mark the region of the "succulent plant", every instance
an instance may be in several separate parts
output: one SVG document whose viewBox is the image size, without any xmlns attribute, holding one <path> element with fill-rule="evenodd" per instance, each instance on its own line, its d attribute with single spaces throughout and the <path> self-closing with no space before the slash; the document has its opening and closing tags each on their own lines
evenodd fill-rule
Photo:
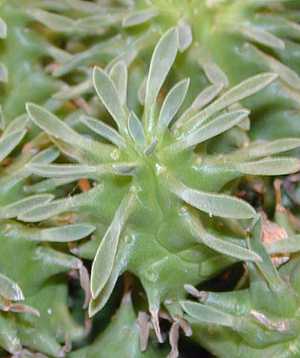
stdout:
<svg viewBox="0 0 300 358">
<path fill-rule="evenodd" d="M 153 324 L 158 340 L 162 341 L 159 320 L 160 306 L 164 306 L 176 322 L 178 302 L 185 297 L 184 285 L 200 283 L 234 262 L 242 260 L 258 263 L 261 259 L 260 255 L 242 245 L 240 241 L 228 237 L 222 228 L 228 221 L 243 220 L 246 228 L 256 215 L 255 209 L 245 202 L 233 196 L 229 184 L 245 175 L 281 175 L 299 171 L 300 160 L 288 157 L 271 157 L 298 147 L 300 142 L 296 137 L 245 147 L 223 155 L 208 152 L 206 146 L 209 140 L 235 126 L 247 127 L 249 113 L 238 102 L 256 93 L 274 81 L 277 76 L 271 73 L 264 73 L 250 78 L 220 95 L 213 95 L 207 90 L 189 107 L 177 115 L 188 89 L 189 79 L 180 80 L 162 99 L 161 88 L 175 59 L 178 49 L 178 29 L 172 28 L 162 36 L 153 53 L 146 84 L 144 112 L 140 117 L 126 107 L 127 89 L 127 66 L 121 61 L 116 63 L 109 72 L 95 67 L 93 74 L 93 81 L 97 94 L 114 121 L 117 129 L 84 114 L 78 118 L 90 131 L 89 135 L 81 134 L 42 107 L 31 103 L 27 104 L 28 115 L 35 125 L 45 132 L 67 158 L 79 163 L 55 164 L 30 162 L 27 166 L 29 171 L 46 179 L 34 185 L 48 189 L 85 178 L 91 181 L 89 190 L 76 195 L 63 197 L 33 206 L 24 212 L 14 214 L 22 222 L 58 225 L 66 216 L 74 226 L 91 225 L 97 228 L 92 239 L 72 248 L 72 252 L 82 257 L 92 259 L 90 317 L 101 310 L 107 302 L 119 276 L 127 270 L 139 278 L 146 293 Z M 85 236 L 75 235 L 71 237 L 58 236 L 57 241 L 76 241 Z"/>
<path fill-rule="evenodd" d="M 131 358 L 167 356 L 173 358 L 179 357 L 178 339 L 183 334 L 219 357 L 298 356 L 300 324 L 298 319 L 299 297 L 297 278 L 299 262 L 298 175 L 276 178 L 299 171 L 300 128 L 298 123 L 299 91 L 298 61 L 299 19 L 297 0 L 135 0 L 24 0 L 0 0 L 1 80 L 0 148 L 0 357 L 50 357 L 91 358 L 123 355 Z M 237 288 L 225 283 L 226 292 L 214 292 L 212 279 L 223 272 L 235 272 L 236 265 L 244 267 Z M 169 344 L 162 344 L 168 334 Z"/>
</svg>

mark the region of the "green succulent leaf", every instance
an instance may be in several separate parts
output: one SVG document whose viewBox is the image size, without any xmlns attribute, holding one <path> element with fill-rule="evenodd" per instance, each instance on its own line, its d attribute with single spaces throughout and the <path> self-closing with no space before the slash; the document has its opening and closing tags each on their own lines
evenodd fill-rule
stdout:
<svg viewBox="0 0 300 358">
<path fill-rule="evenodd" d="M 24 296 L 22 291 L 18 284 L 11 280 L 6 276 L 0 273 L 0 296 L 8 300 L 16 301 L 20 301 L 24 300 Z"/>
<path fill-rule="evenodd" d="M 125 125 L 127 118 L 127 116 L 122 104 L 121 99 L 116 88 L 114 83 L 104 70 L 100 69 L 101 68 L 95 67 L 93 73 L 93 83 L 96 91 L 100 99 L 117 124 L 119 129 L 123 131 L 125 130 Z"/>
<path fill-rule="evenodd" d="M 173 86 L 173 87 L 168 93 L 165 99 L 161 108 L 157 125 L 158 134 L 162 135 L 173 119 L 180 108 L 186 96 L 190 82 L 189 79 L 184 79 Z"/>
<path fill-rule="evenodd" d="M 115 214 L 114 218 L 99 246 L 96 253 L 95 258 L 93 262 L 91 274 L 91 288 L 92 296 L 95 300 L 100 293 L 104 287 L 108 280 L 111 274 L 115 260 L 117 252 L 120 237 L 122 230 L 130 211 L 131 207 L 134 202 L 134 194 L 131 193 L 123 199 L 123 200 Z"/>
<path fill-rule="evenodd" d="M 228 218 L 243 219 L 247 219 L 255 217 L 256 213 L 254 209 L 247 203 L 237 198 L 231 197 L 223 194 L 219 194 L 204 192 L 190 188 L 181 183 L 175 180 L 171 185 L 171 190 L 180 198 L 185 202 L 202 211 L 207 213 L 212 216 L 216 216 Z"/>
<path fill-rule="evenodd" d="M 159 92 L 175 60 L 177 54 L 178 44 L 177 33 L 175 28 L 172 28 L 163 35 L 160 40 L 156 46 L 154 51 L 152 57 L 150 65 L 149 73 L 146 84 L 145 101 L 145 109 L 147 114 L 152 108 L 156 101 Z"/>
<path fill-rule="evenodd" d="M 16 131 L 8 134 L 4 136 L 0 139 L 0 160 L 2 160 L 15 149 L 15 148 L 21 141 L 24 137 L 27 131 L 26 130 L 22 130 L 20 131 Z"/>
</svg>

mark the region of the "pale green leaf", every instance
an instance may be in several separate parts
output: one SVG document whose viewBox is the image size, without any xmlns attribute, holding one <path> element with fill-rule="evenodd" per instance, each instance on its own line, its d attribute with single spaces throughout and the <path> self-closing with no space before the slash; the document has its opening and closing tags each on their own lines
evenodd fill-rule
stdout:
<svg viewBox="0 0 300 358">
<path fill-rule="evenodd" d="M 220 239 L 208 233 L 206 233 L 199 235 L 199 236 L 201 240 L 205 245 L 218 252 L 231 257 L 244 261 L 261 261 L 260 256 L 250 250 L 244 248 L 226 241 L 225 239 Z"/>
<path fill-rule="evenodd" d="M 53 195 L 49 194 L 42 194 L 40 195 L 30 196 L 30 197 L 14 202 L 11 204 L 4 206 L 3 205 L 0 209 L 0 218 L 5 219 L 16 217 L 25 213 L 35 207 L 39 205 L 45 204 L 50 202 L 53 198 Z"/>
<path fill-rule="evenodd" d="M 88 236 L 94 232 L 96 228 L 93 225 L 81 223 L 80 224 L 76 224 L 57 227 L 39 230 L 35 235 L 31 235 L 31 239 L 38 241 L 57 242 L 71 242 L 80 240 Z"/>
<path fill-rule="evenodd" d="M 276 49 L 283 50 L 285 49 L 285 42 L 271 33 L 262 29 L 260 29 L 250 25 L 242 25 L 240 28 L 241 33 L 243 34 L 250 39 L 258 43 L 276 50 Z"/>
<path fill-rule="evenodd" d="M 162 135 L 165 130 L 169 125 L 174 118 L 176 114 L 180 108 L 185 98 L 190 83 L 189 79 L 185 79 L 175 84 L 172 88 L 167 95 L 164 101 L 160 112 L 157 126 L 158 134 Z"/>
<path fill-rule="evenodd" d="M 51 29 L 57 32 L 63 32 L 68 33 L 74 31 L 74 28 L 75 22 L 71 19 L 64 16 L 38 9 L 29 9 L 28 14 L 36 20 L 40 22 Z"/>
<path fill-rule="evenodd" d="M 223 88 L 223 84 L 214 84 L 210 86 L 201 91 L 195 99 L 192 104 L 180 117 L 175 123 L 175 128 L 179 128 L 190 118 L 198 111 L 206 106 L 213 100 L 217 97 Z"/>
<path fill-rule="evenodd" d="M 7 34 L 7 26 L 5 22 L 1 17 L 0 19 L 0 39 L 2 39 L 6 38 Z"/>
<path fill-rule="evenodd" d="M 176 29 L 172 28 L 165 33 L 161 38 L 157 44 L 153 53 L 151 60 L 148 78 L 147 78 L 145 98 L 145 104 L 146 112 L 150 111 L 152 107 L 156 101 L 158 94 L 175 60 L 178 46 L 177 33 Z"/>
<path fill-rule="evenodd" d="M 123 27 L 126 28 L 138 25 L 145 23 L 156 16 L 157 16 L 158 13 L 157 10 L 153 9 L 149 8 L 151 9 L 136 11 L 132 13 L 131 13 L 123 19 L 122 24 Z"/>
<path fill-rule="evenodd" d="M 12 301 L 20 301 L 24 300 L 24 296 L 21 289 L 18 285 L 18 284 L 13 281 L 6 276 L 0 273 L 0 296 L 1 296 L 6 299 Z"/>
<path fill-rule="evenodd" d="M 8 72 L 7 68 L 4 64 L 0 62 L 0 82 L 5 83 L 9 82 L 8 81 Z"/>
<path fill-rule="evenodd" d="M 205 121 L 214 114 L 237 102 L 238 102 L 258 92 L 267 86 L 274 81 L 277 77 L 277 75 L 273 73 L 264 73 L 249 78 L 229 90 L 199 113 L 195 114 L 188 122 L 188 128 L 201 126 L 203 123 Z"/>
<path fill-rule="evenodd" d="M 129 215 L 131 207 L 134 201 L 134 194 L 130 192 L 122 201 L 114 216 L 112 222 L 107 230 L 105 235 L 102 240 L 98 248 L 93 262 L 91 274 L 91 290 L 93 299 L 95 299 L 101 292 L 105 286 L 108 281 L 113 269 L 118 247 L 120 236 L 126 221 Z"/>
<path fill-rule="evenodd" d="M 178 40 L 178 48 L 180 52 L 184 52 L 192 43 L 193 38 L 192 36 L 192 32 L 191 28 L 189 24 L 183 21 L 180 21 L 179 25 L 177 26 Z"/>
<path fill-rule="evenodd" d="M 246 118 L 248 117 L 250 111 L 242 110 L 221 114 L 206 124 L 190 133 L 186 134 L 180 136 L 178 142 L 170 146 L 172 150 L 176 151 L 180 150 L 184 150 L 190 147 L 194 146 L 214 137 L 222 133 L 238 124 Z"/>
<path fill-rule="evenodd" d="M 8 134 L 4 136 L 0 139 L 0 161 L 2 161 L 9 154 L 14 150 L 17 145 L 21 142 L 24 137 L 26 133 L 26 130 L 22 130 L 20 131 L 16 131 Z"/>
<path fill-rule="evenodd" d="M 286 158 L 283 157 L 279 158 L 271 158 L 263 159 L 258 161 L 250 162 L 239 163 L 234 166 L 237 170 L 245 174 L 252 175 L 274 176 L 279 175 L 285 175 L 294 173 L 300 170 L 300 160 L 295 158 Z"/>
<path fill-rule="evenodd" d="M 132 111 L 131 110 L 128 120 L 128 127 L 129 133 L 132 139 L 137 145 L 142 147 L 145 145 L 146 141 L 143 127 L 141 122 L 134 112 Z"/>
<path fill-rule="evenodd" d="M 227 218 L 243 219 L 247 219 L 255 217 L 256 213 L 252 206 L 251 206 L 246 202 L 240 199 L 230 196 L 222 194 L 210 193 L 196 190 L 188 187 L 182 183 L 178 181 L 167 176 L 166 183 L 169 187 L 169 189 L 185 202 L 198 209 L 207 213 L 211 216 L 217 216 Z"/>
<path fill-rule="evenodd" d="M 116 88 L 113 82 L 106 72 L 99 68 L 95 66 L 93 73 L 93 83 L 96 91 L 100 99 L 104 105 L 115 121 L 119 128 L 124 130 L 126 121 L 126 114 L 121 102 L 121 101 Z"/>
<path fill-rule="evenodd" d="M 115 63 L 112 67 L 110 71 L 110 76 L 115 85 L 115 87 L 119 95 L 120 101 L 122 105 L 125 105 L 127 101 L 127 90 L 128 74 L 127 67 L 124 61 L 120 61 Z"/>
<path fill-rule="evenodd" d="M 77 133 L 67 125 L 67 124 L 60 120 L 54 115 L 47 110 L 37 105 L 31 103 L 27 103 L 26 108 L 29 116 L 32 121 L 49 135 L 62 140 L 72 145 L 79 145 L 79 146 L 83 145 L 83 140 L 84 138 Z"/>
<path fill-rule="evenodd" d="M 223 326 L 228 327 L 234 327 L 235 322 L 234 317 L 210 306 L 190 301 L 181 301 L 180 304 L 183 309 L 188 315 L 194 319 L 199 323 L 214 324 Z"/>
<path fill-rule="evenodd" d="M 98 120 L 88 116 L 84 115 L 83 114 L 80 118 L 80 119 L 87 127 L 99 135 L 106 139 L 120 148 L 125 148 L 126 144 L 123 138 L 116 130 L 104 123 Z"/>
</svg>

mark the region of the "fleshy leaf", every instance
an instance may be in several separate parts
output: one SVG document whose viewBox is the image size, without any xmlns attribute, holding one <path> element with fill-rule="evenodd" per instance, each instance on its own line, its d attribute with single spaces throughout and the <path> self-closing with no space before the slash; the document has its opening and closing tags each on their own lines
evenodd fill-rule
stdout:
<svg viewBox="0 0 300 358">
<path fill-rule="evenodd" d="M 94 299 L 100 294 L 108 280 L 112 272 L 117 253 L 118 246 L 121 232 L 129 214 L 130 209 L 133 204 L 135 194 L 131 193 L 123 199 L 119 207 L 116 212 L 112 222 L 107 230 L 105 235 L 102 240 L 98 248 L 93 262 L 91 274 L 91 288 L 92 296 Z"/>
<path fill-rule="evenodd" d="M 143 127 L 141 122 L 134 112 L 130 112 L 130 114 L 128 120 L 128 125 L 129 133 L 133 140 L 136 144 L 142 147 L 145 145 L 146 141 Z"/>
<path fill-rule="evenodd" d="M 16 217 L 25 213 L 30 210 L 36 206 L 48 203 L 53 199 L 53 195 L 49 194 L 39 194 L 41 195 L 37 195 L 26 198 L 13 203 L 6 206 L 2 206 L 0 209 L 0 218 L 5 219 Z"/>
<path fill-rule="evenodd" d="M 59 242 L 70 242 L 77 241 L 90 235 L 95 229 L 94 225 L 80 223 L 80 224 L 68 225 L 40 230 L 36 235 L 32 235 L 32 239 L 38 241 Z"/>
<path fill-rule="evenodd" d="M 127 67 L 124 61 L 120 61 L 115 63 L 112 67 L 110 71 L 110 76 L 114 83 L 118 93 L 122 105 L 125 105 L 127 100 L 127 84 L 128 78 Z"/>
<path fill-rule="evenodd" d="M 1 138 L 0 143 L 0 160 L 2 160 L 19 144 L 24 137 L 26 133 L 26 130 L 22 130 L 20 131 L 16 131 L 8 134 Z"/>
<path fill-rule="evenodd" d="M 20 301 L 24 300 L 24 296 L 20 287 L 6 276 L 0 273 L 0 296 L 8 300 L 15 301 Z"/>
<path fill-rule="evenodd" d="M 0 19 L 0 38 L 2 39 L 6 38 L 7 34 L 7 26 L 5 22 L 1 17 Z"/>
<path fill-rule="evenodd" d="M 185 312 L 199 323 L 204 323 L 213 324 L 230 327 L 234 327 L 234 319 L 232 316 L 214 308 L 203 304 L 189 301 L 180 301 L 181 306 Z"/>
<path fill-rule="evenodd" d="M 145 104 L 145 108 L 146 114 L 150 112 L 153 106 L 156 101 L 158 94 L 175 60 L 178 46 L 177 41 L 177 33 L 176 29 L 172 28 L 163 35 L 156 46 L 151 59 L 150 67 L 146 85 Z"/>
<path fill-rule="evenodd" d="M 246 202 L 240 199 L 226 195 L 222 194 L 210 193 L 197 190 L 188 187 L 182 183 L 169 177 L 166 183 L 170 190 L 176 194 L 180 198 L 185 202 L 198 209 L 207 213 L 211 216 L 217 216 L 227 218 L 243 219 L 247 219 L 255 217 L 256 213 L 252 206 L 251 206 Z"/>
<path fill-rule="evenodd" d="M 112 80 L 107 74 L 107 73 L 98 67 L 95 67 L 93 73 L 93 83 L 96 91 L 100 99 L 112 117 L 115 121 L 119 128 L 119 129 L 124 130 L 126 121 L 126 114 L 122 105 L 122 103 L 115 85 Z"/>
<path fill-rule="evenodd" d="M 126 147 L 126 144 L 123 138 L 116 130 L 104 123 L 91 117 L 85 115 L 81 115 L 80 119 L 85 125 L 93 131 L 109 141 L 114 144 L 120 148 L 122 148 Z"/>
<path fill-rule="evenodd" d="M 125 20 L 122 21 L 122 25 L 125 29 L 126 28 L 142 24 L 150 20 L 158 14 L 156 10 L 150 8 L 150 9 L 138 11 L 132 13 L 123 19 Z"/>
<path fill-rule="evenodd" d="M 185 79 L 175 84 L 172 88 L 167 95 L 163 103 L 162 107 L 160 111 L 157 127 L 158 133 L 161 135 L 171 122 L 180 108 L 185 98 L 189 85 L 189 79 Z"/>
<path fill-rule="evenodd" d="M 201 125 L 210 117 L 214 114 L 237 102 L 238 102 L 256 93 L 264 88 L 274 81 L 278 77 L 277 74 L 271 73 L 264 73 L 249 78 L 229 90 L 203 110 L 191 118 L 187 123 L 189 128 L 195 126 L 196 128 Z"/>
<path fill-rule="evenodd" d="M 235 168 L 239 171 L 245 174 L 252 175 L 272 176 L 277 175 L 285 175 L 294 173 L 300 170 L 300 160 L 293 158 L 270 158 L 264 159 L 257 161 L 240 163 L 235 165 Z"/>
<path fill-rule="evenodd" d="M 184 150 L 190 147 L 192 147 L 216 136 L 233 127 L 238 124 L 243 120 L 248 117 L 250 111 L 243 110 L 222 114 L 199 128 L 190 133 L 186 134 L 180 136 L 178 142 L 170 146 L 171 150 L 177 151 L 180 150 Z"/>
</svg>

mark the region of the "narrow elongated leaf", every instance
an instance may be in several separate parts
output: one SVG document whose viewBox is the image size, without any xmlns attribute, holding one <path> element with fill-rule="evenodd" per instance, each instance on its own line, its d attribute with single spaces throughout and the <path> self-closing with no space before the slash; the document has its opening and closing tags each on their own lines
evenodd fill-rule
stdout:
<svg viewBox="0 0 300 358">
<path fill-rule="evenodd" d="M 256 213 L 254 209 L 249 204 L 244 201 L 237 198 L 222 194 L 219 194 L 204 192 L 192 189 L 183 184 L 175 179 L 168 176 L 166 182 L 170 190 L 176 194 L 180 198 L 185 202 L 198 209 L 212 215 L 227 218 L 243 219 L 247 219 L 255 217 Z"/>
<path fill-rule="evenodd" d="M 30 118 L 36 125 L 42 129 L 48 134 L 54 137 L 62 140 L 69 144 L 76 145 L 82 145 L 83 138 L 77 133 L 67 125 L 67 124 L 60 120 L 54 115 L 47 110 L 41 107 L 31 103 L 27 103 L 26 107 L 28 114 Z"/>
<path fill-rule="evenodd" d="M 256 48 L 256 47 L 249 44 L 245 47 L 247 51 L 250 51 L 263 60 L 267 65 L 270 69 L 271 71 L 275 72 L 279 76 L 281 80 L 293 88 L 299 91 L 300 87 L 300 78 L 296 71 L 293 70 L 289 67 L 285 65 L 273 57 L 264 53 Z"/>
<path fill-rule="evenodd" d="M 1 104 L 0 107 L 0 129 L 3 131 L 5 128 L 5 120 L 3 110 Z"/>
<path fill-rule="evenodd" d="M 27 127 L 29 123 L 29 120 L 27 114 L 24 114 L 17 117 L 8 123 L 5 128 L 3 135 L 5 135 L 5 136 L 13 132 L 16 132 L 16 128 L 18 128 L 18 131 L 25 130 Z"/>
<path fill-rule="evenodd" d="M 137 11 L 135 12 L 130 14 L 126 17 L 123 19 L 122 24 L 123 27 L 126 28 L 142 24 L 157 16 L 158 13 L 157 10 L 153 9 L 149 9 L 145 10 Z"/>
<path fill-rule="evenodd" d="M 6 299 L 12 301 L 20 301 L 24 300 L 24 296 L 20 287 L 13 281 L 6 276 L 0 273 L 0 296 L 1 296 Z"/>
<path fill-rule="evenodd" d="M 150 111 L 155 102 L 162 85 L 164 82 L 176 57 L 178 45 L 177 41 L 177 33 L 176 29 L 172 28 L 163 35 L 156 46 L 152 56 L 149 72 L 146 85 L 145 104 L 145 108 L 146 112 Z"/>
<path fill-rule="evenodd" d="M 190 108 L 187 109 L 183 114 L 175 123 L 175 128 L 179 128 L 190 118 L 198 111 L 208 105 L 211 101 L 215 99 L 224 87 L 222 83 L 220 84 L 214 84 L 206 88 L 198 94 L 198 95 L 193 102 Z"/>
<path fill-rule="evenodd" d="M 36 234 L 31 235 L 31 239 L 38 241 L 57 242 L 70 242 L 77 241 L 84 238 L 88 236 L 95 231 L 96 228 L 92 225 L 88 224 L 75 224 L 73 225 L 69 225 L 52 228 L 39 230 Z"/>
<path fill-rule="evenodd" d="M 4 159 L 21 141 L 24 137 L 26 133 L 26 130 L 22 130 L 20 131 L 16 131 L 2 137 L 0 141 L 0 161 Z"/>
<path fill-rule="evenodd" d="M 43 10 L 37 9 L 30 9 L 29 14 L 29 16 L 33 17 L 36 20 L 40 22 L 51 29 L 58 32 L 63 32 L 68 33 L 74 31 L 74 27 L 75 23 L 74 21 L 64 16 L 48 12 Z"/>
<path fill-rule="evenodd" d="M 110 76 L 114 83 L 118 93 L 122 105 L 125 105 L 127 100 L 127 88 L 128 76 L 127 67 L 124 61 L 117 61 L 112 67 L 110 71 Z"/>
<path fill-rule="evenodd" d="M 54 197 L 50 194 L 40 194 L 42 195 L 37 195 L 26 198 L 5 206 L 0 207 L 0 218 L 5 219 L 7 219 L 15 217 L 23 214 L 35 207 L 39 205 L 45 204 L 50 202 Z"/>
<path fill-rule="evenodd" d="M 300 170 L 300 160 L 295 158 L 285 158 L 271 158 L 263 159 L 258 161 L 241 163 L 235 165 L 235 168 L 239 171 L 245 174 L 252 175 L 263 175 L 268 176 L 281 175 L 285 175 L 289 174 L 294 173 Z"/>
<path fill-rule="evenodd" d="M 187 23 L 183 21 L 181 21 L 177 27 L 178 37 L 178 48 L 180 52 L 184 52 L 191 44 L 193 39 L 192 35 L 192 31 L 190 25 Z"/>
<path fill-rule="evenodd" d="M 117 281 L 118 277 L 122 274 L 126 267 L 135 241 L 135 238 L 128 243 L 125 238 L 123 239 L 121 238 L 114 263 L 112 271 L 109 278 L 106 283 L 99 295 L 95 299 L 91 300 L 89 307 L 89 316 L 92 317 L 104 307 L 110 297 L 115 286 Z"/>
<path fill-rule="evenodd" d="M 229 85 L 229 81 L 226 75 L 216 63 L 212 62 L 207 62 L 202 65 L 205 73 L 207 77 L 212 84 L 218 85 L 222 85 L 224 87 L 223 88 L 228 86 Z"/>
<path fill-rule="evenodd" d="M 146 141 L 143 127 L 141 122 L 134 112 L 132 111 L 129 116 L 128 121 L 128 127 L 129 133 L 134 142 L 138 145 L 142 147 L 144 147 Z"/>
<path fill-rule="evenodd" d="M 55 177 L 53 178 L 63 177 L 76 176 L 87 177 L 97 172 L 97 167 L 95 166 L 82 165 L 72 164 L 29 164 L 28 167 L 31 172 L 35 174 L 39 175 L 43 177 L 50 177 L 48 178 Z"/>
<path fill-rule="evenodd" d="M 206 120 L 214 114 L 224 109 L 229 106 L 246 98 L 256 93 L 264 88 L 274 81 L 277 77 L 277 75 L 273 73 L 264 73 L 252 77 L 242 82 L 238 85 L 232 88 L 208 106 L 203 110 L 194 116 L 187 122 L 188 128 L 201 126 L 205 120 Z"/>
<path fill-rule="evenodd" d="M 265 245 L 267 251 L 270 255 L 277 254 L 286 254 L 298 252 L 300 251 L 300 235 L 294 235 L 296 236 L 291 236 L 287 238 L 282 240 L 274 241 Z"/>
<path fill-rule="evenodd" d="M 47 164 L 52 162 L 57 159 L 60 154 L 60 153 L 56 148 L 52 147 L 50 147 L 40 152 L 31 159 L 30 163 L 41 164 Z"/>
<path fill-rule="evenodd" d="M 249 111 L 244 110 L 240 110 L 222 114 L 201 127 L 188 134 L 182 135 L 179 137 L 179 141 L 173 145 L 171 145 L 171 150 L 177 151 L 179 150 L 183 150 L 201 143 L 216 136 L 233 127 L 239 123 L 243 120 L 248 117 Z"/>
<path fill-rule="evenodd" d="M 95 258 L 93 262 L 91 274 L 91 287 L 92 297 L 95 299 L 101 292 L 105 286 L 110 276 L 113 269 L 114 262 L 116 257 L 118 245 L 121 232 L 130 212 L 131 207 L 134 201 L 134 195 L 135 194 L 131 193 L 123 199 L 119 207 L 116 212 L 112 222 L 108 229 L 99 246 L 96 253 Z"/>
<path fill-rule="evenodd" d="M 1 17 L 0 19 L 0 38 L 2 39 L 6 38 L 7 34 L 7 26 L 5 22 Z"/>
<path fill-rule="evenodd" d="M 282 50 L 285 49 L 285 42 L 271 33 L 262 29 L 255 28 L 254 26 L 246 25 L 241 25 L 240 30 L 244 35 L 258 43 L 263 45 L 274 49 L 278 49 Z"/>
<path fill-rule="evenodd" d="M 201 323 L 214 324 L 223 326 L 228 327 L 233 327 L 235 322 L 234 317 L 221 311 L 209 306 L 203 304 L 190 301 L 181 301 L 180 304 L 184 311 L 190 316 L 198 322 Z"/>
<path fill-rule="evenodd" d="M 35 174 L 45 177 L 52 178 L 75 177 L 88 177 L 93 178 L 93 177 L 110 173 L 118 174 L 123 175 L 130 175 L 137 166 L 133 163 L 117 163 L 115 164 L 108 164 L 93 166 L 86 165 L 68 164 L 30 164 L 27 166 L 30 171 Z"/>
<path fill-rule="evenodd" d="M 268 156 L 281 153 L 295 149 L 300 147 L 300 139 L 296 138 L 285 138 L 283 139 L 278 139 L 270 142 L 262 143 L 256 143 L 249 147 L 236 152 L 236 154 L 242 158 L 256 158 Z M 235 153 L 232 154 L 235 155 Z"/>
<path fill-rule="evenodd" d="M 261 259 L 256 253 L 249 250 L 233 244 L 224 240 L 219 239 L 208 233 L 204 233 L 204 234 L 199 235 L 201 240 L 204 244 L 212 249 L 225 255 L 230 256 L 243 261 L 260 261 Z"/>
<path fill-rule="evenodd" d="M 68 184 L 78 180 L 82 178 L 80 177 L 74 176 L 76 177 L 60 178 L 54 178 L 43 180 L 37 183 L 32 185 L 24 186 L 24 191 L 27 193 L 46 193 L 66 184 Z"/>
<path fill-rule="evenodd" d="M 80 119 L 86 126 L 99 135 L 106 139 L 120 148 L 125 148 L 126 144 L 123 138 L 116 130 L 104 123 L 91 117 L 85 115 L 81 115 Z"/>
<path fill-rule="evenodd" d="M 163 133 L 164 131 L 169 125 L 174 118 L 176 114 L 180 108 L 184 100 L 190 83 L 189 79 L 184 79 L 176 84 L 169 92 L 164 101 L 160 112 L 157 127 L 158 133 Z"/>
<path fill-rule="evenodd" d="M 47 203 L 34 206 L 31 210 L 29 210 L 18 216 L 18 219 L 25 222 L 36 222 L 45 220 L 64 212 L 74 210 L 83 206 L 86 207 L 93 207 L 93 201 L 95 200 L 95 196 L 99 195 L 103 190 L 103 185 L 100 184 L 96 186 L 89 191 L 84 193 L 78 194 L 74 196 L 70 196 L 64 199 L 59 199 L 52 202 Z"/>
<path fill-rule="evenodd" d="M 246 261 L 259 261 L 261 260 L 260 256 L 250 250 L 247 249 L 228 241 L 225 239 L 221 239 L 206 231 L 201 222 L 195 215 L 191 214 L 187 210 L 184 215 L 185 221 L 192 234 L 199 242 L 204 244 L 210 248 L 224 255 L 230 256 L 239 260 Z"/>
<path fill-rule="evenodd" d="M 122 105 L 122 103 L 117 90 L 113 82 L 106 72 L 99 68 L 95 66 L 93 73 L 93 83 L 96 91 L 100 99 L 104 105 L 115 121 L 119 128 L 124 130 L 126 121 L 126 114 Z"/>
<path fill-rule="evenodd" d="M 8 81 L 8 70 L 6 66 L 2 63 L 0 61 L 0 82 L 5 83 L 9 82 Z"/>
</svg>

